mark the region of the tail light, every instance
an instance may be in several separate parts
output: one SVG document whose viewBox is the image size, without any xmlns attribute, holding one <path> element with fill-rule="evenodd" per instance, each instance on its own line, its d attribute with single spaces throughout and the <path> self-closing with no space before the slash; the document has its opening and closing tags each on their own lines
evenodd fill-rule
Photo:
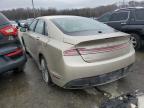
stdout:
<svg viewBox="0 0 144 108">
<path fill-rule="evenodd" d="M 22 55 L 23 54 L 23 50 L 19 48 L 17 49 L 13 52 L 7 54 L 4 56 L 11 57 L 18 55 Z"/>
<path fill-rule="evenodd" d="M 83 48 L 77 50 L 79 51 L 81 55 L 93 54 L 100 53 L 109 52 L 121 49 L 128 47 L 128 44 L 122 44 L 118 45 L 106 47 L 98 48 L 96 48 L 89 49 Z"/>
<path fill-rule="evenodd" d="M 0 34 L 1 33 L 5 36 L 17 36 L 18 35 L 18 31 L 17 28 L 16 28 L 12 26 L 8 26 L 3 28 L 0 30 Z"/>
<path fill-rule="evenodd" d="M 72 49 L 64 51 L 64 56 L 74 56 L 81 55 L 94 54 L 99 53 L 110 52 L 116 50 L 117 50 L 128 47 L 128 44 L 121 44 L 119 45 L 111 46 L 107 47 L 97 48 L 90 48 L 92 49 L 82 48 Z"/>
<path fill-rule="evenodd" d="M 77 50 L 78 49 L 70 49 L 65 51 L 64 50 L 64 54 L 63 52 L 64 56 L 75 56 L 79 55 L 79 54 Z"/>
</svg>

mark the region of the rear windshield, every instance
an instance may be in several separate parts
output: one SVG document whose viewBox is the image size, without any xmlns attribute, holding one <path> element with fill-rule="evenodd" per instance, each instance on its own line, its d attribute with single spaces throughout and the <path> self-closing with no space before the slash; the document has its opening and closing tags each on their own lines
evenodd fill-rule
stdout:
<svg viewBox="0 0 144 108">
<path fill-rule="evenodd" d="M 144 9 L 137 9 L 135 12 L 136 20 L 144 20 Z"/>
<path fill-rule="evenodd" d="M 67 34 L 71 33 L 80 32 L 84 32 L 88 31 L 88 32 L 92 31 L 96 31 L 97 33 L 100 32 L 107 33 L 116 31 L 114 29 L 102 23 L 92 19 L 83 17 L 67 17 L 65 18 L 58 18 L 52 19 L 52 22 L 63 32 Z"/>
<path fill-rule="evenodd" d="M 7 25 L 11 24 L 10 23 L 8 19 L 2 14 L 0 12 L 0 27 Z"/>
</svg>

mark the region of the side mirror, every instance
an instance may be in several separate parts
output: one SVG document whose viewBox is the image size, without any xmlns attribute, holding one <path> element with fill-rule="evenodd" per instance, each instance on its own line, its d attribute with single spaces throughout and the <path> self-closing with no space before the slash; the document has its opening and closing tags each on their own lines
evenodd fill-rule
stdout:
<svg viewBox="0 0 144 108">
<path fill-rule="evenodd" d="M 22 27 L 20 29 L 21 32 L 26 32 L 28 30 L 26 28 Z"/>
</svg>

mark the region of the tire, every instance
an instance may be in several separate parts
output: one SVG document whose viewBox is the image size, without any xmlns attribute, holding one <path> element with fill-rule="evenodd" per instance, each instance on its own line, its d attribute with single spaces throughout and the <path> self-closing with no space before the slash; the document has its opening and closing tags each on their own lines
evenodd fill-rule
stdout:
<svg viewBox="0 0 144 108">
<path fill-rule="evenodd" d="M 133 34 L 135 33 L 131 34 L 131 40 L 133 45 L 136 50 L 139 50 L 141 48 L 142 44 L 142 42 L 140 36 L 137 34 Z"/>
<path fill-rule="evenodd" d="M 40 59 L 40 63 L 42 75 L 42 77 L 45 83 L 49 85 L 53 83 L 52 82 L 49 72 L 47 65 L 47 63 L 44 57 L 41 57 Z"/>
</svg>

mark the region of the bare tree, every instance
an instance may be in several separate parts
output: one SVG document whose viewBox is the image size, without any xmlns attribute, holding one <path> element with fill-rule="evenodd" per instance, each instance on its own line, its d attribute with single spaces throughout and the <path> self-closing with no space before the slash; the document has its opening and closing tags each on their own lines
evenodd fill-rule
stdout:
<svg viewBox="0 0 144 108">
<path fill-rule="evenodd" d="M 88 17 L 98 17 L 103 14 L 107 12 L 112 11 L 118 8 L 117 4 L 111 4 L 113 5 L 101 6 L 94 8 L 88 8 L 74 9 L 70 9 L 58 10 L 54 8 L 46 9 L 43 8 L 35 9 L 36 15 L 36 17 L 42 16 L 53 15 L 74 15 Z M 2 11 L 1 12 L 6 15 L 9 19 L 13 20 L 22 19 L 33 18 L 33 9 L 29 8 L 17 8 L 19 9 L 15 9 Z M 144 7 L 144 1 L 139 2 L 137 1 L 131 1 L 123 5 L 127 5 L 125 6 L 122 5 L 124 4 L 119 5 L 119 7 L 129 7 L 140 6 Z"/>
</svg>

